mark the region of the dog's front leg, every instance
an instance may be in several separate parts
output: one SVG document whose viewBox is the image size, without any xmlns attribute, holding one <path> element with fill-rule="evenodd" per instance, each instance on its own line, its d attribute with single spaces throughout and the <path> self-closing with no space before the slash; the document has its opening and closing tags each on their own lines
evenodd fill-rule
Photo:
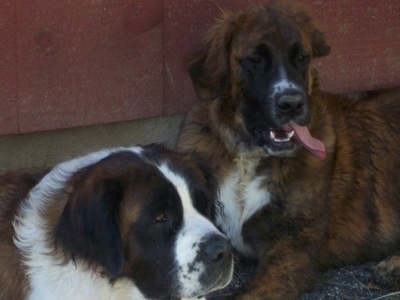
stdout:
<svg viewBox="0 0 400 300">
<path fill-rule="evenodd" d="M 313 285 L 315 278 L 317 259 L 316 254 L 320 247 L 323 239 L 326 224 L 312 210 L 308 211 L 304 209 L 302 212 L 291 217 L 286 214 L 270 210 L 265 210 L 247 222 L 243 229 L 243 234 L 245 239 L 248 244 L 253 246 L 253 250 L 257 253 L 258 263 L 254 277 L 252 278 L 237 297 L 239 300 L 295 299 L 305 290 Z M 308 212 L 306 215 L 304 211 Z"/>
<path fill-rule="evenodd" d="M 272 247 L 264 254 L 254 277 L 245 288 L 235 299 L 242 300 L 255 300 L 282 299 L 286 300 L 295 299 L 305 290 L 313 284 L 315 280 L 315 262 L 312 256 L 308 251 L 297 244 L 295 240 L 289 237 L 276 241 Z"/>
</svg>

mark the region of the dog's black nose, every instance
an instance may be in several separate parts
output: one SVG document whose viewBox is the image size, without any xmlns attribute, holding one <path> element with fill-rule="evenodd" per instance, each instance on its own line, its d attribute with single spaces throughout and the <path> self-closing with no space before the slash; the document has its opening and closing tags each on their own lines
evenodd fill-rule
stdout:
<svg viewBox="0 0 400 300">
<path fill-rule="evenodd" d="M 305 106 L 305 98 L 300 94 L 292 94 L 288 95 L 284 95 L 280 96 L 277 102 L 277 105 L 280 112 L 283 115 L 291 117 L 295 117 L 300 115 L 303 114 Z"/>
<path fill-rule="evenodd" d="M 224 261 L 226 258 L 231 256 L 232 252 L 231 246 L 227 239 L 224 237 L 220 235 L 212 235 L 205 241 L 204 246 L 202 250 L 202 252 L 206 260 L 211 263 L 216 263 L 222 261 Z"/>
</svg>

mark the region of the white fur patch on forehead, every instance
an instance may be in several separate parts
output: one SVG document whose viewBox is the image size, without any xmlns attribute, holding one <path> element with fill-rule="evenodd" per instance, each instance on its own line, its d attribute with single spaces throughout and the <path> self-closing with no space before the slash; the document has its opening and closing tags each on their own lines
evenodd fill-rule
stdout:
<svg viewBox="0 0 400 300">
<path fill-rule="evenodd" d="M 184 220 L 189 221 L 193 219 L 193 217 L 199 217 L 205 224 L 209 224 L 214 227 L 209 220 L 204 217 L 194 208 L 188 185 L 185 179 L 179 174 L 174 172 L 173 172 L 165 163 L 157 167 L 164 175 L 175 187 L 181 200 L 182 205 L 184 213 Z"/>
<path fill-rule="evenodd" d="M 287 76 L 286 71 L 282 68 L 280 68 L 279 71 L 279 77 L 272 87 L 273 89 L 273 96 L 284 91 L 288 89 L 302 91 L 301 87 L 300 87 L 296 84 L 290 81 Z"/>
<path fill-rule="evenodd" d="M 192 202 L 187 184 L 187 183 L 182 177 L 182 176 L 174 172 L 173 172 L 165 163 L 160 166 L 158 166 L 159 169 L 164 175 L 175 187 L 180 197 L 182 204 L 183 208 L 185 212 L 184 214 L 189 213 L 194 209 Z"/>
<path fill-rule="evenodd" d="M 180 175 L 172 171 L 165 163 L 158 167 L 165 176 L 175 187 L 180 197 L 183 209 L 183 224 L 176 238 L 175 250 L 175 254 L 178 272 L 177 276 L 180 290 L 178 294 L 188 297 L 193 297 L 193 295 L 202 289 L 200 279 L 206 269 L 203 262 L 197 259 L 200 252 L 200 247 L 203 241 L 209 236 L 213 234 L 218 234 L 222 235 L 214 225 L 197 211 L 193 205 L 188 185 L 184 178 Z"/>
</svg>

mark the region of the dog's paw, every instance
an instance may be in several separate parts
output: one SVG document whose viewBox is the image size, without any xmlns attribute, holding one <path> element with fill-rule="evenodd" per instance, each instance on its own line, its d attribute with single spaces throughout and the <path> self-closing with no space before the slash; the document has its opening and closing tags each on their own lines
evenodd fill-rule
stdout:
<svg viewBox="0 0 400 300">
<path fill-rule="evenodd" d="M 380 274 L 384 276 L 388 276 L 400 278 L 400 255 L 394 255 L 377 264 L 375 267 L 380 273 Z"/>
<path fill-rule="evenodd" d="M 382 261 L 373 267 L 372 270 L 374 274 L 374 280 L 379 286 L 389 290 L 400 290 L 400 255 L 394 255 Z"/>
</svg>

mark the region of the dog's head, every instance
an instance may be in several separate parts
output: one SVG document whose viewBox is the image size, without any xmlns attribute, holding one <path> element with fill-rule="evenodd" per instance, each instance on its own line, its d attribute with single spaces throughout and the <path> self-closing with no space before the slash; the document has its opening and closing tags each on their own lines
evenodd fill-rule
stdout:
<svg viewBox="0 0 400 300">
<path fill-rule="evenodd" d="M 67 258 L 83 263 L 94 270 L 101 271 L 113 280 L 123 277 L 129 277 L 145 296 L 152 299 L 164 299 L 199 296 L 227 285 L 232 277 L 232 257 L 229 242 L 214 226 L 209 220 L 214 214 L 214 182 L 206 166 L 195 157 L 178 154 L 157 146 L 140 147 L 138 152 L 123 150 L 111 154 L 103 159 L 76 172 L 69 181 L 66 191 L 69 198 L 56 228 L 55 239 L 58 247 Z"/>
<path fill-rule="evenodd" d="M 189 60 L 189 72 L 200 97 L 205 100 L 219 99 L 221 114 L 232 114 L 237 119 L 239 114 L 252 145 L 262 147 L 270 155 L 291 155 L 300 143 L 321 159 L 324 155 L 321 142 L 312 138 L 306 126 L 311 122 L 309 103 L 313 85 L 312 71 L 310 67 L 310 60 L 314 57 L 326 56 L 331 50 L 325 42 L 323 35 L 315 26 L 307 14 L 298 8 L 285 5 L 270 5 L 272 6 L 257 7 L 241 12 L 223 12 L 221 17 L 205 36 L 200 45 Z"/>
</svg>

